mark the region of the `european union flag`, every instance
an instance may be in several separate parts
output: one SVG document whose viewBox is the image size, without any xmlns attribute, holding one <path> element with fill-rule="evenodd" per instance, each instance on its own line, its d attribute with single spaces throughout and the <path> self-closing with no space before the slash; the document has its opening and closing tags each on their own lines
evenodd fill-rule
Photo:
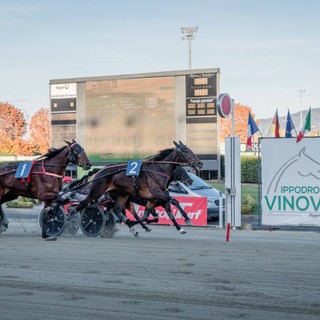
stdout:
<svg viewBox="0 0 320 320">
<path fill-rule="evenodd" d="M 286 130 L 285 137 L 287 138 L 291 138 L 292 136 L 292 130 L 295 130 L 295 127 L 292 120 L 290 113 L 290 112 L 288 109 L 286 124 Z"/>
</svg>

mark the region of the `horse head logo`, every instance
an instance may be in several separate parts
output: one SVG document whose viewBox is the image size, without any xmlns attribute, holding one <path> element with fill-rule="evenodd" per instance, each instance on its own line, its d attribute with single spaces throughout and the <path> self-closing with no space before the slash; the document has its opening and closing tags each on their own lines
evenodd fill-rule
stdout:
<svg viewBox="0 0 320 320">
<path fill-rule="evenodd" d="M 306 153 L 306 149 L 304 146 L 298 153 L 284 163 L 279 169 L 271 180 L 269 187 L 267 189 L 267 194 L 272 193 L 276 193 L 280 184 L 286 182 L 287 177 L 296 177 L 299 182 L 311 177 L 317 180 L 320 180 L 320 163 L 311 157 Z"/>
</svg>

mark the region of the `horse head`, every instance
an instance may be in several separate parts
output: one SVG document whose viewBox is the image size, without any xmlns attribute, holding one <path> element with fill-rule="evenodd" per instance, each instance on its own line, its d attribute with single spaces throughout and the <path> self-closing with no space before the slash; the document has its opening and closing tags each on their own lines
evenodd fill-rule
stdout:
<svg viewBox="0 0 320 320">
<path fill-rule="evenodd" d="M 180 181 L 186 184 L 187 185 L 191 185 L 193 181 L 193 180 L 189 175 L 187 171 L 182 167 L 178 166 L 174 171 L 172 177 L 174 181 Z"/>
<path fill-rule="evenodd" d="M 181 157 L 185 159 L 183 160 L 187 160 L 188 164 L 189 165 L 194 168 L 197 169 L 201 169 L 203 165 L 203 164 L 198 157 L 194 154 L 192 150 L 185 145 L 180 141 L 179 140 L 179 145 L 177 142 L 173 141 L 176 147 L 178 152 L 183 156 Z"/>
<path fill-rule="evenodd" d="M 83 147 L 73 139 L 72 142 L 67 142 L 69 141 L 64 140 L 68 145 L 69 150 L 69 154 L 70 162 L 74 164 L 76 164 L 80 166 L 85 170 L 87 170 L 91 168 L 92 164 L 88 157 L 87 156 L 85 151 Z"/>
</svg>

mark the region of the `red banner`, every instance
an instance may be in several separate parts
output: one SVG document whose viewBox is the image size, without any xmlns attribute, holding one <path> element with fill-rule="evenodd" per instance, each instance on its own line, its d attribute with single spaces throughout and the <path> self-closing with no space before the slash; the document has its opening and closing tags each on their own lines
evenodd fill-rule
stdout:
<svg viewBox="0 0 320 320">
<path fill-rule="evenodd" d="M 192 223 L 192 225 L 201 226 L 207 226 L 207 197 L 173 197 L 178 200 L 182 209 L 186 212 Z M 156 211 L 159 217 L 159 224 L 173 224 L 163 207 L 155 207 Z M 179 211 L 175 206 L 171 205 L 171 209 L 174 216 L 177 221 L 180 225 L 186 225 L 183 217 Z M 137 213 L 140 218 L 142 217 L 145 209 L 143 206 L 137 205 L 135 203 L 135 208 Z M 128 210 L 127 215 L 130 219 L 135 220 Z"/>
</svg>

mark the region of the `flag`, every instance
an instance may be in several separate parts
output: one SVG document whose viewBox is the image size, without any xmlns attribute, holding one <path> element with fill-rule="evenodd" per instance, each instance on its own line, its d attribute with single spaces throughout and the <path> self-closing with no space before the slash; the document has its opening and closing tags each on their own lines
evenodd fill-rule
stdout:
<svg viewBox="0 0 320 320">
<path fill-rule="evenodd" d="M 295 127 L 293 123 L 289 109 L 288 110 L 286 124 L 286 130 L 285 137 L 287 138 L 291 138 L 292 136 L 292 130 L 295 130 Z"/>
<path fill-rule="evenodd" d="M 252 147 L 252 137 L 255 133 L 259 131 L 259 130 L 250 112 L 249 111 L 248 118 L 248 124 L 247 141 L 247 146 Z"/>
<path fill-rule="evenodd" d="M 271 125 L 269 132 L 271 131 L 273 133 L 275 138 L 279 138 L 280 136 L 280 128 L 278 114 L 278 109 L 277 109 Z"/>
<path fill-rule="evenodd" d="M 311 107 L 310 107 L 305 120 L 303 127 L 301 129 L 300 133 L 298 134 L 296 142 L 299 142 L 307 133 L 311 131 Z"/>
</svg>

